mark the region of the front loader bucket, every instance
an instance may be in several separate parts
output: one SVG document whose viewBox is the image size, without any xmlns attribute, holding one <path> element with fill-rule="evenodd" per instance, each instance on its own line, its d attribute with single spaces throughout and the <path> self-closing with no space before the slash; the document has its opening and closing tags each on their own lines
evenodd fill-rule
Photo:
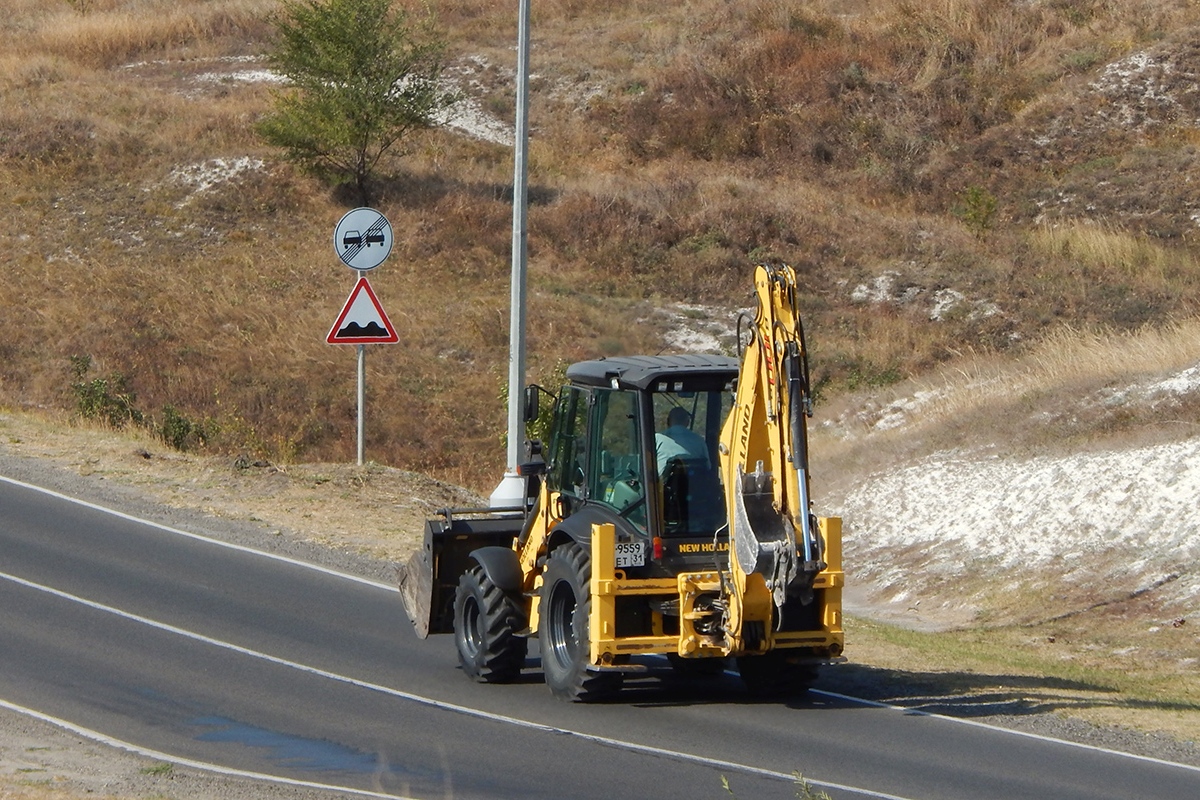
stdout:
<svg viewBox="0 0 1200 800">
<path fill-rule="evenodd" d="M 493 512 L 489 509 L 444 509 L 441 518 L 426 520 L 423 546 L 405 564 L 399 575 L 399 590 L 408 616 L 418 637 L 423 639 L 430 635 L 453 632 L 453 603 L 460 576 L 475 565 L 471 553 L 482 548 L 496 546 L 511 548 L 524 523 L 523 519 Z M 473 518 L 458 517 L 454 514 L 474 514 Z"/>
<path fill-rule="evenodd" d="M 399 591 L 407 614 L 418 637 L 424 639 L 429 635 L 432 624 L 433 608 L 433 569 L 428 550 L 423 549 L 414 553 L 400 571 L 399 582 Z"/>
</svg>

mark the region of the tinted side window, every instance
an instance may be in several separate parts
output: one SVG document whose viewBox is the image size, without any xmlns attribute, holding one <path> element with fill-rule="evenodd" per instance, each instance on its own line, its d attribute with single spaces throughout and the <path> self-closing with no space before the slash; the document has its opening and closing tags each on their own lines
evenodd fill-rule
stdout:
<svg viewBox="0 0 1200 800">
<path fill-rule="evenodd" d="M 587 453 L 586 447 L 588 395 L 579 389 L 563 387 L 555 417 L 548 471 L 549 487 L 571 496 L 583 498 L 584 494 L 584 469 Z"/>
</svg>

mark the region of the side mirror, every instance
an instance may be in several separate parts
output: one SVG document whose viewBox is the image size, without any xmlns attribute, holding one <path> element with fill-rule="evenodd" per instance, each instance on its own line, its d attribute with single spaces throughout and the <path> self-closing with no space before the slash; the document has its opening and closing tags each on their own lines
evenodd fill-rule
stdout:
<svg viewBox="0 0 1200 800">
<path fill-rule="evenodd" d="M 539 399 L 540 387 L 535 384 L 525 387 L 524 394 L 524 422 L 529 423 L 535 421 L 539 415 Z"/>
<path fill-rule="evenodd" d="M 522 477 L 542 476 L 546 474 L 547 470 L 547 464 L 543 461 L 531 461 L 529 462 L 517 465 L 517 474 Z"/>
</svg>

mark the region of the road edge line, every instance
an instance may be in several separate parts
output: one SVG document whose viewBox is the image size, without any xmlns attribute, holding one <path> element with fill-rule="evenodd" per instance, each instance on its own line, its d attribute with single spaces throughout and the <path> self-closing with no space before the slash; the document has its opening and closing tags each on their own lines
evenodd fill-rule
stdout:
<svg viewBox="0 0 1200 800">
<path fill-rule="evenodd" d="M 302 788 L 351 794 L 362 797 L 379 798 L 386 800 L 414 800 L 405 796 L 387 794 L 272 775 L 247 771 L 189 759 L 138 746 L 62 719 L 0 698 L 0 708 L 30 717 L 90 740 L 140 756 L 229 777 L 271 782 Z"/>
<path fill-rule="evenodd" d="M 1039 741 L 1064 745 L 1109 755 L 1119 756 L 1161 766 L 1174 767 L 1200 773 L 1200 766 L 1177 762 L 1109 748 L 1047 736 L 1045 735 L 937 713 L 914 708 L 865 699 L 830 691 L 812 688 L 810 693 L 854 703 L 916 715 L 939 719 L 954 723 L 966 725 L 1027 738 Z"/>
<path fill-rule="evenodd" d="M 225 541 L 214 537 L 188 531 L 143 518 L 27 482 L 0 475 L 0 482 L 30 490 L 128 521 L 194 540 L 212 544 L 236 551 L 252 554 L 376 588 L 397 592 L 398 586 L 366 578 L 346 572 L 299 559 L 248 546 Z"/>
</svg>

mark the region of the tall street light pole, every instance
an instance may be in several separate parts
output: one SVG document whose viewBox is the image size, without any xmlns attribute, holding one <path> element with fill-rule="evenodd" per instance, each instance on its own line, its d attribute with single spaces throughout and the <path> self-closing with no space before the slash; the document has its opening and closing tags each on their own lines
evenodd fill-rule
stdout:
<svg viewBox="0 0 1200 800">
<path fill-rule="evenodd" d="M 525 352 L 527 237 L 526 213 L 527 207 L 527 170 L 530 32 L 529 28 L 530 0 L 519 0 L 517 63 L 517 84 L 513 203 L 509 373 L 508 378 L 508 431 L 505 475 L 490 497 L 489 505 L 494 508 L 515 508 L 523 506 L 525 493 L 524 481 L 516 472 L 524 440 L 523 400 L 525 375 Z"/>
</svg>

